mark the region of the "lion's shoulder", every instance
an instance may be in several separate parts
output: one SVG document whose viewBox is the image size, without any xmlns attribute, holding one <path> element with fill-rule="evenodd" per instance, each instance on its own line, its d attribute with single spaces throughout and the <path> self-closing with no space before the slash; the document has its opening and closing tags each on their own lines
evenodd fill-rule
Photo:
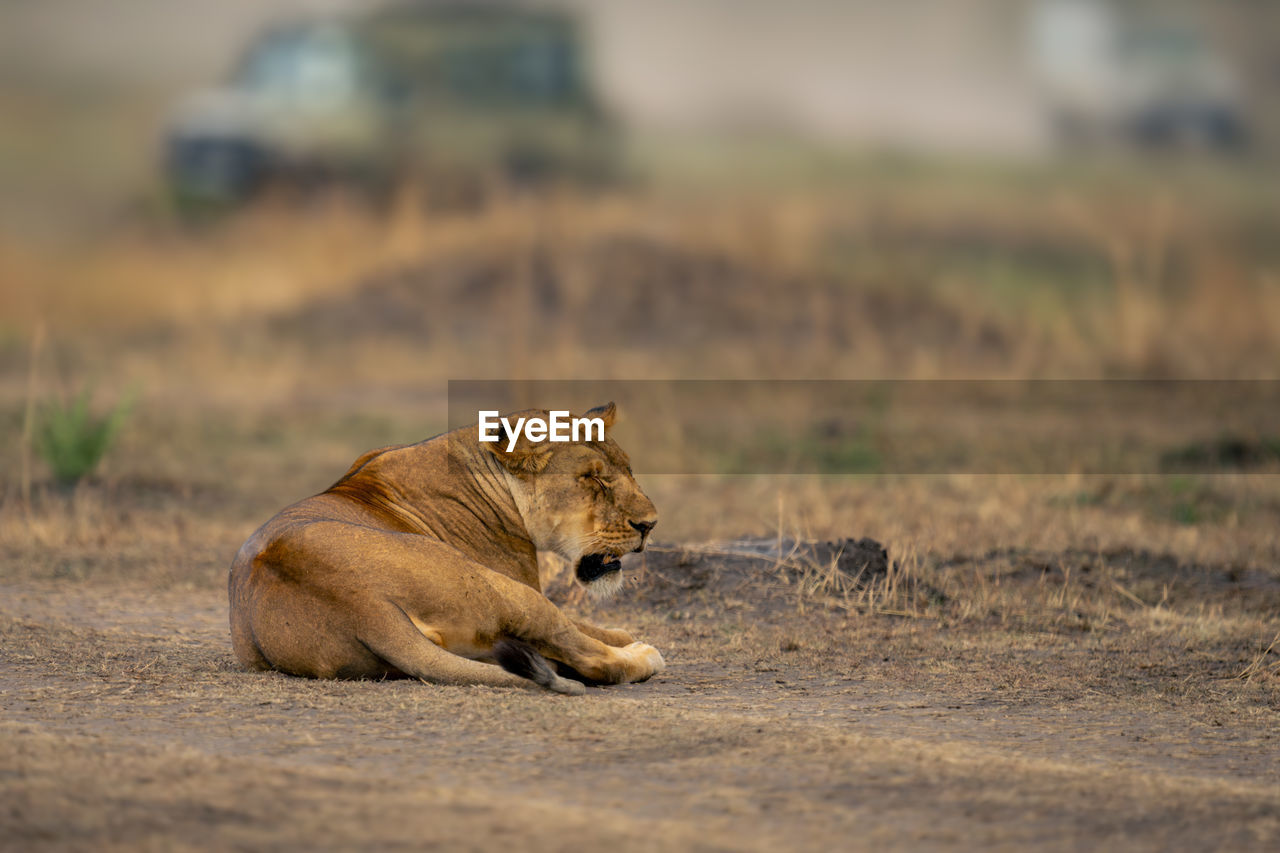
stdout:
<svg viewBox="0 0 1280 853">
<path fill-rule="evenodd" d="M 358 473 L 372 460 L 386 453 L 404 448 L 410 445 L 402 444 L 386 446 L 368 451 L 357 458 L 343 475 L 332 485 L 337 486 L 343 484 Z"/>
</svg>

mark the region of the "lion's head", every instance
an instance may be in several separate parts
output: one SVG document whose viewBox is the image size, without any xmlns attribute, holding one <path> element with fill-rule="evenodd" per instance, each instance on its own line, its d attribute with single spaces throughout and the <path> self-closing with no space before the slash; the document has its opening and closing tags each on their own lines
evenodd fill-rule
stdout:
<svg viewBox="0 0 1280 853">
<path fill-rule="evenodd" d="M 635 481 L 628 456 L 607 433 L 616 419 L 616 406 L 611 403 L 586 412 L 585 417 L 602 419 L 606 432 L 604 439 L 566 442 L 530 441 L 521 434 L 512 450 L 508 450 L 509 434 L 498 442 L 481 444 L 501 462 L 518 509 L 537 549 L 558 553 L 572 564 L 577 580 L 595 595 L 609 595 L 621 585 L 621 555 L 643 550 L 647 536 L 657 522 L 656 508 Z M 517 415 L 547 418 L 547 410 L 531 410 Z"/>
</svg>

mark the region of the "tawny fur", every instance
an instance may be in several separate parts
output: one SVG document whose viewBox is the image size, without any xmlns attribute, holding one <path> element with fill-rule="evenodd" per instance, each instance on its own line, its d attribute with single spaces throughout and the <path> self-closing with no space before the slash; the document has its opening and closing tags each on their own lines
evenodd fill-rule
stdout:
<svg viewBox="0 0 1280 853">
<path fill-rule="evenodd" d="M 598 684 L 642 681 L 664 667 L 660 653 L 625 633 L 569 619 L 541 593 L 536 554 L 539 549 L 558 553 L 576 567 L 585 557 L 612 568 L 621 554 L 641 549 L 657 512 L 633 478 L 627 457 L 613 441 L 531 444 L 524 439 L 509 453 L 503 444 L 481 444 L 474 425 L 413 445 L 384 448 L 366 453 L 328 490 L 286 508 L 255 532 L 235 556 L 229 579 L 231 637 L 237 659 L 247 667 L 321 678 L 378 678 L 404 675 L 438 683 L 528 686 L 532 682 L 496 667 L 495 644 L 512 640 Z M 561 692 L 579 692 L 545 677 L 543 668 L 506 653 L 511 666 Z M 608 591 L 621 583 L 620 575 L 612 570 L 586 586 Z M 587 413 L 613 423 L 615 407 L 611 404 Z"/>
</svg>

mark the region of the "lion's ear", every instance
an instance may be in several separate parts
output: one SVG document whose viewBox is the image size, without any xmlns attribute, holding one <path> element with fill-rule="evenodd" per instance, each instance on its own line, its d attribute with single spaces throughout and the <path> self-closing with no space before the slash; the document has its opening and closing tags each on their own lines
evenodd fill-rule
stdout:
<svg viewBox="0 0 1280 853">
<path fill-rule="evenodd" d="M 616 404 L 612 401 L 604 405 L 593 408 L 586 413 L 585 417 L 602 419 L 606 431 L 614 425 L 616 418 Z"/>
<path fill-rule="evenodd" d="M 511 451 L 506 449 L 510 444 L 510 434 L 505 423 L 499 421 L 499 440 L 495 442 L 481 442 L 482 446 L 496 457 L 508 471 L 518 476 L 526 476 L 540 474 L 549 463 L 551 450 L 545 443 L 531 443 L 522 434 Z"/>
</svg>

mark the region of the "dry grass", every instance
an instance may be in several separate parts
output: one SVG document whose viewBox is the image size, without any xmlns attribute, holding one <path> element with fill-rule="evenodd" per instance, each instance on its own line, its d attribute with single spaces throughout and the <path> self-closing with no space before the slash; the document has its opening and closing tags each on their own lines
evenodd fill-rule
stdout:
<svg viewBox="0 0 1280 853">
<path fill-rule="evenodd" d="M 29 283 L 0 290 L 0 310 L 14 335 L 26 336 L 43 318 L 60 344 L 126 332 L 145 337 L 165 328 L 182 330 L 182 369 L 217 384 L 210 362 L 224 363 L 246 345 L 282 349 L 245 332 L 266 318 L 295 316 L 318 303 L 358 308 L 378 285 L 396 277 L 412 282 L 412 295 L 441 310 L 422 314 L 413 346 L 375 350 L 374 358 L 403 377 L 409 349 L 430 359 L 416 365 L 422 379 L 469 375 L 602 375 L 596 348 L 603 334 L 635 341 L 627 331 L 645 318 L 608 308 L 674 300 L 706 325 L 706 340 L 642 340 L 616 351 L 604 375 L 903 377 L 1008 376 L 1274 377 L 1280 328 L 1280 277 L 1264 237 L 1271 206 L 1169 192 L 1129 197 L 1118 191 L 1011 189 L 872 189 L 865 193 L 785 194 L 729 200 L 671 197 L 514 199 L 466 214 L 425 213 L 409 193 L 384 219 L 336 198 L 301 215 L 269 205 L 209 231 L 190 233 L 160 224 L 124 225 L 87 246 L 6 245 L 0 253 L 0 280 Z M 480 328 L 503 339 L 499 347 L 470 347 L 454 316 L 458 308 L 487 315 Z M 462 306 L 449 278 L 474 289 L 468 275 L 497 278 L 484 300 Z M 285 352 L 284 378 L 326 354 L 304 340 L 301 352 Z M 717 322 L 716 304 L 729 313 Z"/>
<path fill-rule="evenodd" d="M 1265 648 L 1261 648 L 1256 655 L 1243 670 L 1236 676 L 1246 681 L 1251 681 L 1257 678 L 1268 678 L 1273 679 L 1280 675 L 1280 655 L 1273 661 L 1270 657 L 1280 643 L 1280 633 L 1278 633 Z"/>
</svg>

